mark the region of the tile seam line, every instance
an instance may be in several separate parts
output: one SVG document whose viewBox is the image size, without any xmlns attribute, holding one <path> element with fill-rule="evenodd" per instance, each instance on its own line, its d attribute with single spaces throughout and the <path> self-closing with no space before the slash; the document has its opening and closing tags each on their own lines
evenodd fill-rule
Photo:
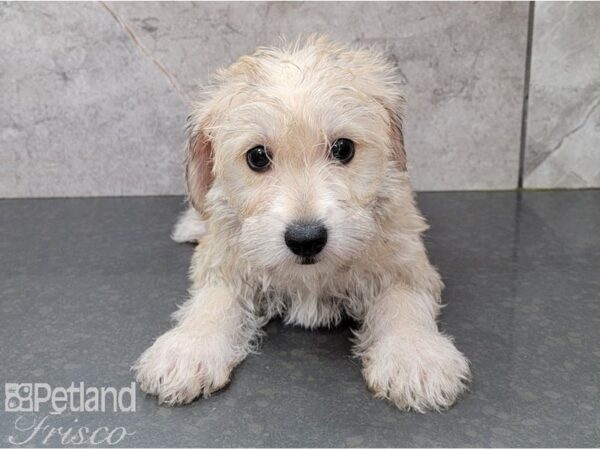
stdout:
<svg viewBox="0 0 600 450">
<path fill-rule="evenodd" d="M 533 44 L 534 23 L 535 17 L 535 1 L 530 1 L 528 12 L 527 36 L 525 66 L 523 96 L 520 143 L 519 154 L 518 177 L 518 190 L 522 190 L 524 183 L 524 166 L 527 138 L 528 113 L 531 76 L 532 48 Z"/>
</svg>

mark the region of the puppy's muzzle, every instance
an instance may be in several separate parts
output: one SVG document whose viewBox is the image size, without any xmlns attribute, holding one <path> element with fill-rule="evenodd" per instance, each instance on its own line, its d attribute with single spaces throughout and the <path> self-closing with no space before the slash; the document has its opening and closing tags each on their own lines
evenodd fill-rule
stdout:
<svg viewBox="0 0 600 450">
<path fill-rule="evenodd" d="M 308 223 L 294 223 L 287 226 L 284 237 L 286 245 L 295 254 L 301 257 L 306 261 L 314 262 L 312 258 L 319 254 L 325 246 L 327 242 L 327 229 L 321 222 L 310 222 Z"/>
</svg>

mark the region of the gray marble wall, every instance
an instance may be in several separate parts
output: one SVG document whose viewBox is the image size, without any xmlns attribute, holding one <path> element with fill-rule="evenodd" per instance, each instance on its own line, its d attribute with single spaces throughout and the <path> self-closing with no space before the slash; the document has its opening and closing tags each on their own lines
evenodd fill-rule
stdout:
<svg viewBox="0 0 600 450">
<path fill-rule="evenodd" d="M 527 129 L 527 136 L 524 166 L 524 186 L 528 188 L 560 188 L 600 187 L 600 3 L 582 2 L 539 2 L 535 7 Z"/>
<path fill-rule="evenodd" d="M 179 194 L 183 192 L 183 124 L 196 90 L 207 80 L 209 73 L 261 45 L 278 44 L 281 37 L 320 32 L 347 43 L 375 44 L 387 50 L 401 68 L 408 105 L 406 139 L 414 187 L 419 190 L 508 189 L 517 188 L 529 13 L 527 3 L 321 3 L 317 2 L 259 3 L 1 3 L 0 9 L 0 197 Z M 600 185 L 598 145 L 600 46 L 598 30 L 600 4 L 538 4 L 536 10 L 524 184 L 531 187 Z"/>
</svg>

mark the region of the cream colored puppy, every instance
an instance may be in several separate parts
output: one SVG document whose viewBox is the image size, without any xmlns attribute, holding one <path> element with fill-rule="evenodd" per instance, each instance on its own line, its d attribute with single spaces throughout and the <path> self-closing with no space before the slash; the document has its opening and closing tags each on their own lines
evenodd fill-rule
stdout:
<svg viewBox="0 0 600 450">
<path fill-rule="evenodd" d="M 355 354 L 362 359 L 365 382 L 377 397 L 388 398 L 400 408 L 419 410 L 448 408 L 465 389 L 469 376 L 469 362 L 437 327 L 442 281 L 429 261 L 420 235 L 428 227 L 415 205 L 407 172 L 401 120 L 402 100 L 395 68 L 376 52 L 346 49 L 323 38 L 312 38 L 302 47 L 295 45 L 285 49 L 260 49 L 218 73 L 215 87 L 190 116 L 187 152 L 187 175 L 189 198 L 193 207 L 180 220 L 173 236 L 178 240 L 193 240 L 203 233 L 192 259 L 190 299 L 175 313 L 176 327 L 161 336 L 141 355 L 134 368 L 142 389 L 168 404 L 181 404 L 225 387 L 233 370 L 255 346 L 262 325 L 272 317 L 283 316 L 286 322 L 310 328 L 334 325 L 346 314 L 361 323 L 355 339 Z"/>
</svg>

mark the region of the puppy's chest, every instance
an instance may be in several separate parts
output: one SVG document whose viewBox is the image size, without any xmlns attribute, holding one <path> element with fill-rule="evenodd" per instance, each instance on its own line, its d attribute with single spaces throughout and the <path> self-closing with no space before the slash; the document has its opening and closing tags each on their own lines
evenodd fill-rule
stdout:
<svg viewBox="0 0 600 450">
<path fill-rule="evenodd" d="M 286 323 L 302 326 L 307 328 L 311 328 L 334 325 L 338 324 L 346 314 L 355 318 L 360 318 L 363 303 L 360 296 L 350 296 L 345 292 L 316 291 L 308 289 L 282 290 L 270 290 L 257 298 L 258 308 L 266 317 L 271 318 L 279 316 L 283 318 Z"/>
</svg>

